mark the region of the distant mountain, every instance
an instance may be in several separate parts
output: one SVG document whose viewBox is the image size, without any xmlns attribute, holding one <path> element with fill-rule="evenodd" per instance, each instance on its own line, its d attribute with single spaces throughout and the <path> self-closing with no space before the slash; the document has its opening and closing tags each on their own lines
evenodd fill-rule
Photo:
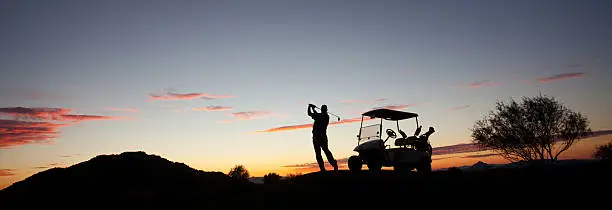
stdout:
<svg viewBox="0 0 612 210">
<path fill-rule="evenodd" d="M 478 170 L 482 170 L 490 168 L 490 165 L 481 161 L 479 161 L 470 167 L 473 169 Z"/>
<path fill-rule="evenodd" d="M 491 169 L 518 169 L 530 167 L 553 166 L 577 166 L 587 164 L 591 164 L 596 161 L 593 159 L 566 159 L 564 160 L 558 160 L 552 164 L 547 164 L 542 161 L 534 161 L 530 162 L 524 161 L 520 161 L 511 163 L 501 164 L 488 164 L 484 162 L 479 161 L 472 165 L 469 165 L 457 167 L 451 167 L 453 168 L 457 168 L 463 171 L 477 171 Z M 451 168 L 442 168 L 444 169 L 439 169 L 439 171 L 446 171 Z"/>
<path fill-rule="evenodd" d="M 252 183 L 245 181 L 237 181 L 220 172 L 206 172 L 194 169 L 182 163 L 172 162 L 156 155 L 149 155 L 144 152 L 125 152 L 118 155 L 101 155 L 67 168 L 54 168 L 36 174 L 12 185 L 0 191 L 0 203 L 11 203 L 21 205 L 31 205 L 40 202 L 82 202 L 97 206 L 109 206 L 129 204 L 145 207 L 149 205 L 180 206 L 213 201 L 217 198 L 223 198 L 233 193 L 243 190 Z"/>
</svg>

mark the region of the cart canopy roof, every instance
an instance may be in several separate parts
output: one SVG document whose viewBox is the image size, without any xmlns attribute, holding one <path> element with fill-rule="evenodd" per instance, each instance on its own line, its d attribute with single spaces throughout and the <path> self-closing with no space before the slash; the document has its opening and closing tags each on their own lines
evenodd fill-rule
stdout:
<svg viewBox="0 0 612 210">
<path fill-rule="evenodd" d="M 362 116 L 366 116 L 374 118 L 381 118 L 387 120 L 391 120 L 395 121 L 407 119 L 415 117 L 419 116 L 417 115 L 419 114 L 407 112 L 389 109 L 384 108 L 381 108 L 377 109 L 371 110 L 362 114 Z"/>
</svg>

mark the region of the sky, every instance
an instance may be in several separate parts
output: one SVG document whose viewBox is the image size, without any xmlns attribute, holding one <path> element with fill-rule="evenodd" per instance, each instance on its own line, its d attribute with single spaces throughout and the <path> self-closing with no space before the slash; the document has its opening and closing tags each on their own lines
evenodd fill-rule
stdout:
<svg viewBox="0 0 612 210">
<path fill-rule="evenodd" d="M 373 108 L 384 107 L 417 113 L 420 125 L 437 128 L 430 140 L 433 147 L 444 147 L 471 143 L 470 128 L 499 102 L 541 95 L 551 96 L 589 119 L 591 129 L 607 134 L 584 140 L 569 157 L 588 158 L 594 147 L 612 139 L 608 131 L 612 129 L 612 100 L 609 96 L 612 61 L 612 30 L 610 26 L 612 3 L 608 1 L 449 1 L 268 1 L 155 1 L 110 0 L 106 1 L 54 1 L 0 0 L 0 132 L 0 188 L 52 167 L 67 167 L 102 154 L 117 154 L 127 151 L 145 151 L 201 170 L 228 172 L 234 165 L 244 165 L 254 177 L 272 172 L 282 174 L 301 173 L 300 168 L 315 162 L 309 125 L 313 121 L 305 114 L 308 103 L 327 105 L 330 112 L 342 118 L 328 128 L 329 148 L 339 161 L 355 154 L 360 114 Z M 504 161 L 491 155 L 477 153 L 465 158 L 448 154 L 433 161 L 434 168 L 471 164 L 481 160 L 493 162 Z M 400 124 L 411 133 L 415 127 L 413 120 Z"/>
</svg>

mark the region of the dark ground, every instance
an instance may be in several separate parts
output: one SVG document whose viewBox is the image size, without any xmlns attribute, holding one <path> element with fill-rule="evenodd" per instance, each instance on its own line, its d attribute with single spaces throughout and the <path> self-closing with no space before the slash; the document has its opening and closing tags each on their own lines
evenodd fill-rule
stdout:
<svg viewBox="0 0 612 210">
<path fill-rule="evenodd" d="M 260 186 L 259 191 L 265 192 L 253 203 L 262 203 L 262 207 L 276 205 L 277 207 L 295 204 L 306 206 L 318 207 L 320 202 L 329 201 L 340 206 L 361 207 L 368 205 L 391 207 L 398 205 L 408 208 L 420 206 L 425 206 L 431 208 L 439 206 L 454 205 L 470 208 L 489 206 L 484 204 L 495 203 L 491 208 L 504 208 L 514 206 L 524 208 L 538 206 L 547 206 L 551 208 L 551 204 L 567 207 L 576 205 L 582 208 L 590 206 L 610 206 L 612 186 L 612 166 L 592 162 L 580 165 L 566 166 L 535 166 L 519 169 L 492 169 L 468 172 L 454 171 L 436 171 L 428 175 L 410 174 L 398 174 L 392 171 L 371 172 L 367 171 L 357 174 L 345 171 L 335 174 L 331 172 L 307 174 L 296 178 L 289 183 L 284 183 L 279 186 Z"/>
<path fill-rule="evenodd" d="M 158 156 L 148 155 L 143 152 L 131 152 L 118 155 L 99 156 L 88 161 L 66 168 L 55 168 L 37 174 L 0 191 L 0 203 L 3 209 L 29 209 L 36 207 L 67 209 L 123 209 L 127 208 L 146 209 L 253 209 L 291 209 L 343 207 L 340 209 L 389 208 L 397 209 L 452 207 L 457 208 L 517 208 L 532 209 L 536 207 L 557 208 L 601 208 L 610 206 L 612 187 L 612 165 L 591 161 L 569 165 L 555 165 L 537 164 L 522 168 L 506 168 L 466 171 L 454 170 L 433 172 L 425 175 L 414 173 L 400 174 L 390 171 L 352 173 L 348 171 L 311 173 L 270 184 L 254 184 L 247 181 L 237 181 L 219 172 L 206 172 L 193 169 L 181 163 L 171 162 Z"/>
</svg>

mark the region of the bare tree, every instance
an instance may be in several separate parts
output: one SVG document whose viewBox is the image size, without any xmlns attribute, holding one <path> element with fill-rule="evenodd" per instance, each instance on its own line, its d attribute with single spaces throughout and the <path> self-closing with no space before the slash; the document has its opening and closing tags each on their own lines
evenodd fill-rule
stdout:
<svg viewBox="0 0 612 210">
<path fill-rule="evenodd" d="M 489 149 L 495 151 L 504 158 L 513 162 L 523 160 L 527 161 L 538 160 L 545 160 L 556 161 L 561 153 L 567 150 L 576 142 L 580 139 L 591 134 L 591 130 L 588 127 L 589 122 L 582 114 L 572 111 L 556 100 L 555 98 L 543 96 L 535 97 L 524 97 L 521 104 L 513 100 L 508 103 L 498 101 L 494 110 L 482 119 L 477 121 L 472 129 L 472 141 L 484 149 Z"/>
<path fill-rule="evenodd" d="M 250 176 L 248 170 L 242 165 L 237 165 L 231 169 L 228 174 L 228 176 L 238 180 L 247 180 Z"/>
</svg>

